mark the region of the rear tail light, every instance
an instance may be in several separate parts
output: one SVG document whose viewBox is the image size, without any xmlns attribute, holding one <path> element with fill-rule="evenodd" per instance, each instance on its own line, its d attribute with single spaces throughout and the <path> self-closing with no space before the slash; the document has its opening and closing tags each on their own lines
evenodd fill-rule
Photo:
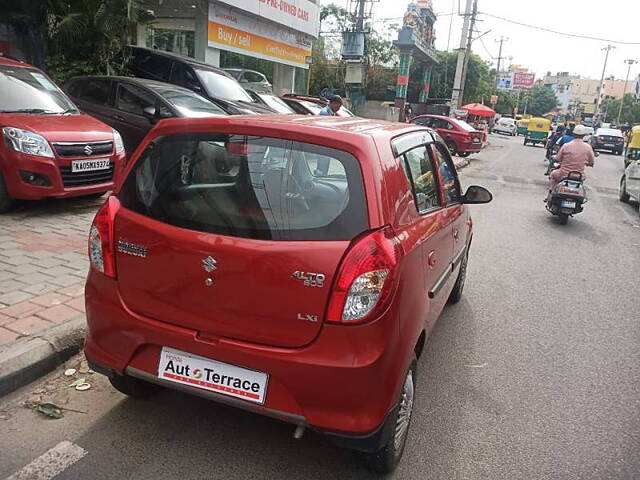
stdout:
<svg viewBox="0 0 640 480">
<path fill-rule="evenodd" d="M 401 246 L 390 228 L 386 228 L 368 234 L 355 242 L 348 251 L 341 264 L 333 288 L 327 314 L 327 321 L 332 323 L 349 324 L 362 323 L 375 318 L 386 310 L 393 297 L 397 283 L 397 267 L 399 260 L 403 253 Z"/>
<path fill-rule="evenodd" d="M 120 207 L 120 203 L 116 196 L 110 196 L 97 213 L 90 230 L 88 250 L 90 259 L 91 266 L 98 271 L 109 277 L 116 278 L 114 234 L 114 223 L 115 217 Z"/>
</svg>

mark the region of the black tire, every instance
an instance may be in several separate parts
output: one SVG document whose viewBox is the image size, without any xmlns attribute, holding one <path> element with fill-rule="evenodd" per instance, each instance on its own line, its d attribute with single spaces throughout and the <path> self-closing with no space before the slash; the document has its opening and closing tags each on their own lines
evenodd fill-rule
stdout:
<svg viewBox="0 0 640 480">
<path fill-rule="evenodd" d="M 0 214 L 7 213 L 12 210 L 15 203 L 15 200 L 9 195 L 3 175 L 0 172 Z"/>
<path fill-rule="evenodd" d="M 618 150 L 617 152 L 616 150 L 616 155 L 620 156 L 620 154 L 621 156 L 623 152 L 622 150 Z"/>
<path fill-rule="evenodd" d="M 526 137 L 525 137 L 523 145 L 526 146 L 528 142 Z"/>
<path fill-rule="evenodd" d="M 450 295 L 448 299 L 448 303 L 453 304 L 457 303 L 461 300 L 463 293 L 466 277 L 468 261 L 468 252 L 463 258 L 460 268 L 459 273 L 453 288 Z"/>
<path fill-rule="evenodd" d="M 569 219 L 569 215 L 560 213 L 559 216 L 559 223 L 562 225 L 567 225 Z"/>
<path fill-rule="evenodd" d="M 145 398 L 155 394 L 163 389 L 161 386 L 154 384 L 132 377 L 119 375 L 117 376 L 109 377 L 110 382 L 115 389 L 124 394 L 136 398 Z"/>
<path fill-rule="evenodd" d="M 468 157 L 471 153 L 472 152 L 459 152 L 458 155 L 459 156 L 464 158 Z"/>
<path fill-rule="evenodd" d="M 630 199 L 629 195 L 626 191 L 626 179 L 623 175 L 620 182 L 619 195 L 619 200 L 624 203 L 628 203 Z"/>
<path fill-rule="evenodd" d="M 455 156 L 457 153 L 457 149 L 454 141 L 447 141 L 445 142 L 450 152 L 451 156 Z"/>
<path fill-rule="evenodd" d="M 412 415 L 415 393 L 416 367 L 416 359 L 414 355 L 411 365 L 407 371 L 396 409 L 394 409 L 394 427 L 390 435 L 386 445 L 376 452 L 363 454 L 365 460 L 368 467 L 372 470 L 379 473 L 386 474 L 393 472 L 401 460 L 405 447 Z"/>
</svg>

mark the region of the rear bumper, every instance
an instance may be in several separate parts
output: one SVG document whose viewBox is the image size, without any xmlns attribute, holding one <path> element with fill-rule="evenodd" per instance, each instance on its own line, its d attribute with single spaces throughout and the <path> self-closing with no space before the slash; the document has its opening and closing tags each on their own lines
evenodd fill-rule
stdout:
<svg viewBox="0 0 640 480">
<path fill-rule="evenodd" d="M 74 187 L 64 186 L 60 167 L 70 166 L 72 159 L 66 159 L 37 157 L 16 152 L 5 152 L 9 158 L 0 165 L 9 194 L 12 198 L 26 200 L 39 200 L 45 198 L 67 198 L 106 192 L 113 189 L 116 181 L 124 166 L 124 154 L 118 155 L 112 155 L 108 157 L 113 167 L 113 173 L 110 181 Z M 20 171 L 34 173 L 46 177 L 51 185 L 45 186 L 34 185 L 25 181 L 20 175 Z"/>
<path fill-rule="evenodd" d="M 469 142 L 471 143 L 465 143 L 461 144 L 459 149 L 458 150 L 459 152 L 464 153 L 478 153 L 481 151 L 482 147 L 482 142 L 475 143 Z"/>
<path fill-rule="evenodd" d="M 389 322 L 395 322 L 393 307 L 377 321 L 365 325 L 346 327 L 325 324 L 315 342 L 303 348 L 279 348 L 247 343 L 223 338 L 202 338 L 196 331 L 161 322 L 132 312 L 124 305 L 117 290 L 117 282 L 91 271 L 86 287 L 86 309 L 88 328 L 84 352 L 96 371 L 109 375 L 129 375 L 265 415 L 314 429 L 330 435 L 340 444 L 353 443 L 352 448 L 368 449 L 382 441 L 388 432 L 384 426 L 397 398 L 407 361 L 398 354 L 398 325 L 391 328 Z M 267 373 L 269 380 L 265 401 L 262 405 L 159 379 L 157 375 L 159 355 L 163 346 L 228 363 Z"/>
</svg>

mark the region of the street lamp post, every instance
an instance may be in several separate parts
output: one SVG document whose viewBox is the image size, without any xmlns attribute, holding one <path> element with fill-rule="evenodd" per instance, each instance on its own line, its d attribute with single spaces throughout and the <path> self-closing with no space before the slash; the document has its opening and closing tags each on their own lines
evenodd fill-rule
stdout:
<svg viewBox="0 0 640 480">
<path fill-rule="evenodd" d="M 634 64 L 638 63 L 638 61 L 633 59 L 627 59 L 624 61 L 628 64 L 628 68 L 623 89 L 623 93 L 617 118 L 617 124 L 619 125 L 620 123 L 621 115 L 623 108 L 624 102 L 624 98 L 626 94 L 626 88 L 630 72 L 631 66 Z"/>
</svg>

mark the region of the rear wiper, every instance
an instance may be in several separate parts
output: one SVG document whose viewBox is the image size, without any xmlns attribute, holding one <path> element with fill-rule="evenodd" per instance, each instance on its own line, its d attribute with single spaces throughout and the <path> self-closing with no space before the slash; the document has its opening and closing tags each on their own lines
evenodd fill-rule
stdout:
<svg viewBox="0 0 640 480">
<path fill-rule="evenodd" d="M 47 113 L 47 111 L 43 109 L 37 108 L 31 108 L 33 109 L 28 109 L 8 110 L 3 110 L 2 113 L 32 113 L 36 114 Z"/>
</svg>

